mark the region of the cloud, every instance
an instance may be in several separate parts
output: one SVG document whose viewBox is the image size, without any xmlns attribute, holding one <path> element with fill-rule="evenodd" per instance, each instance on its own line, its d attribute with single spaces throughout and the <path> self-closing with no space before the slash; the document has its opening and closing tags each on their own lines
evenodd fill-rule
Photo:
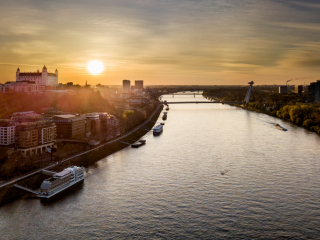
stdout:
<svg viewBox="0 0 320 240">
<path fill-rule="evenodd" d="M 0 10 L 1 17 L 0 15 L 0 35 L 12 35 L 16 36 L 33 35 L 39 35 L 45 28 L 44 22 L 42 20 L 44 17 L 43 12 L 35 8 L 29 7 L 22 4 L 13 5 L 12 2 L 10 3 L 5 4 L 3 3 L 1 4 L 5 6 Z"/>
<path fill-rule="evenodd" d="M 311 2 L 305 1 L 292 1 L 291 4 L 302 7 L 314 9 L 317 8 L 315 9 L 320 9 L 320 3 L 319 3 L 316 1 L 309 1 Z"/>
<path fill-rule="evenodd" d="M 285 68 L 296 67 L 313 70 L 318 63 L 318 50 L 320 23 L 320 11 L 315 1 L 251 0 L 214 0 L 189 1 L 181 0 L 170 1 L 166 0 L 122 0 L 62 1 L 18 0 L 14 1 L 2 0 L 0 12 L 0 62 L 14 62 L 33 65 L 39 62 L 67 68 L 82 69 L 89 59 L 97 58 L 105 62 L 110 71 L 128 72 L 147 72 L 156 79 L 163 74 L 172 74 L 176 76 L 191 75 L 210 75 L 214 73 L 252 74 L 276 72 L 277 68 Z M 232 81 L 237 78 L 229 76 Z"/>
<path fill-rule="evenodd" d="M 313 42 L 315 43 L 310 43 L 302 44 L 298 46 L 290 51 L 287 52 L 283 58 L 283 59 L 279 60 L 279 64 L 280 66 L 288 69 L 293 68 L 306 68 L 310 69 L 315 68 L 319 73 L 320 65 L 320 43 L 318 42 Z"/>
<path fill-rule="evenodd" d="M 318 31 L 320 31 L 320 23 L 306 23 L 294 22 L 291 22 L 287 23 L 277 23 L 277 26 L 282 27 L 288 28 L 299 29 L 306 31 L 311 31 L 315 33 Z"/>
</svg>

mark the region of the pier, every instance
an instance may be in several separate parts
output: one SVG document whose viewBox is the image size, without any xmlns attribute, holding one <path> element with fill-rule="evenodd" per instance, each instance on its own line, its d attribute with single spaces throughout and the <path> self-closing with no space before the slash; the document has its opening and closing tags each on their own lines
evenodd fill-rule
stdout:
<svg viewBox="0 0 320 240">
<path fill-rule="evenodd" d="M 42 174 L 50 176 L 53 176 L 56 172 L 51 171 L 47 170 L 43 170 L 42 173 Z"/>
<path fill-rule="evenodd" d="M 23 190 L 27 191 L 36 195 L 40 194 L 38 193 L 40 192 L 27 188 L 17 184 L 14 184 L 13 186 Z"/>
</svg>

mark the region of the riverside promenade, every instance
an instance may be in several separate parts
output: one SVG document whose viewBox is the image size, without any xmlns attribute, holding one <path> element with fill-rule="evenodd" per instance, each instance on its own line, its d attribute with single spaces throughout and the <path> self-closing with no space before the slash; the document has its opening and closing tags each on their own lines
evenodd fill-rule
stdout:
<svg viewBox="0 0 320 240">
<path fill-rule="evenodd" d="M 0 189 L 4 187 L 9 185 L 14 184 L 19 181 L 34 175 L 40 173 L 44 170 L 49 170 L 49 169 L 54 167 L 59 164 L 69 161 L 73 159 L 84 155 L 97 150 L 98 149 L 106 146 L 113 143 L 120 141 L 141 128 L 147 123 L 151 120 L 151 119 L 162 106 L 162 104 L 159 104 L 158 106 L 146 120 L 142 123 L 128 132 L 115 138 L 115 139 L 109 141 L 89 150 L 79 153 L 55 163 L 49 165 L 31 172 L 22 176 L 13 178 L 11 180 L 0 183 Z"/>
</svg>

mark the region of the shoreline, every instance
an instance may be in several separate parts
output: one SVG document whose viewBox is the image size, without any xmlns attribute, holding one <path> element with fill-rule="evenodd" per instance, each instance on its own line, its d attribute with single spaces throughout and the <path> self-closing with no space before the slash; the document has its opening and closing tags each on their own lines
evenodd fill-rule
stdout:
<svg viewBox="0 0 320 240">
<path fill-rule="evenodd" d="M 296 126 L 302 128 L 318 135 L 319 136 L 320 134 L 315 131 L 298 124 L 290 121 L 287 119 L 281 118 L 276 115 L 272 114 L 271 113 L 271 112 L 266 111 L 245 106 L 234 104 L 229 104 L 227 105 L 238 107 L 242 109 L 254 112 L 256 112 L 268 115 L 275 118 L 280 119 L 283 121 L 288 122 L 295 125 Z M 203 97 L 207 99 L 207 97 L 203 96 Z"/>
<path fill-rule="evenodd" d="M 0 207 L 4 205 L 20 198 L 26 198 L 31 195 L 25 191 L 24 191 L 13 186 L 13 184 L 19 182 L 19 185 L 25 186 L 29 188 L 33 189 L 37 186 L 39 186 L 44 179 L 48 177 L 43 174 L 41 174 L 42 170 L 60 171 L 71 165 L 80 165 L 86 167 L 93 165 L 100 160 L 128 146 L 129 142 L 131 145 L 132 140 L 137 141 L 148 132 L 150 131 L 157 121 L 163 109 L 163 105 L 159 103 L 159 105 L 147 119 L 136 127 L 123 134 L 118 137 L 100 145 L 94 148 L 84 152 L 76 154 L 61 161 L 59 161 L 59 164 L 55 163 L 43 168 L 37 170 L 24 176 L 24 178 L 20 180 L 12 180 L 6 183 L 2 186 L 0 186 Z"/>
</svg>

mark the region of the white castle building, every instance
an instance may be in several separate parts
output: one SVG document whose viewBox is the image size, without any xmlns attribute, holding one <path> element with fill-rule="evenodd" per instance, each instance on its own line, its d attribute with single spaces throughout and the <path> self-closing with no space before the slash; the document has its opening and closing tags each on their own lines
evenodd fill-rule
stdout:
<svg viewBox="0 0 320 240">
<path fill-rule="evenodd" d="M 58 70 L 56 69 L 54 73 L 52 73 L 48 72 L 46 66 L 44 66 L 41 73 L 38 69 L 37 72 L 20 72 L 20 70 L 18 67 L 16 74 L 16 82 L 6 82 L 4 85 L 0 84 L 0 92 L 6 92 L 10 91 L 19 92 L 37 92 L 46 90 L 47 85 L 48 86 L 54 86 L 58 84 Z"/>
<path fill-rule="evenodd" d="M 33 82 L 36 84 L 48 86 L 50 85 L 53 86 L 58 84 L 58 71 L 56 68 L 55 73 L 52 73 L 48 72 L 46 66 L 44 66 L 41 73 L 38 69 L 37 72 L 20 72 L 20 70 L 18 67 L 16 74 L 16 82 L 20 82 L 24 81 Z"/>
</svg>

